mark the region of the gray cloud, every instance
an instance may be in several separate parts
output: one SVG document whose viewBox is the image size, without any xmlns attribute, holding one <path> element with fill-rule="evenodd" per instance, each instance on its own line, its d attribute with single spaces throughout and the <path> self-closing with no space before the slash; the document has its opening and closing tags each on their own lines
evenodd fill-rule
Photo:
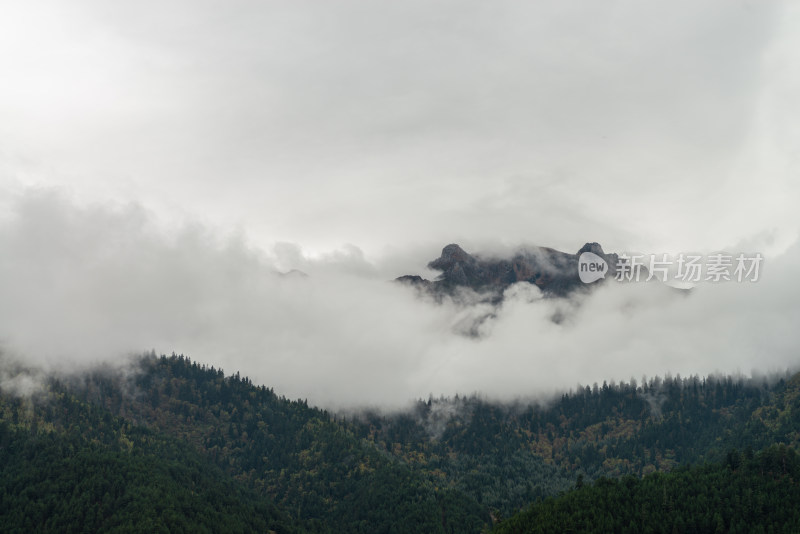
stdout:
<svg viewBox="0 0 800 534">
<path fill-rule="evenodd" d="M 798 236 L 800 88 L 800 7 L 789 1 L 551 2 L 320 2 L 194 1 L 120 3 L 49 0 L 5 6 L 0 30 L 0 341 L 6 353 L 43 368 L 76 369 L 143 350 L 176 351 L 327 405 L 400 405 L 412 397 L 477 391 L 504 398 L 641 374 L 780 369 L 797 361 Z M 503 307 L 447 301 L 438 306 L 386 281 L 409 272 L 435 277 L 423 267 L 448 242 L 488 255 L 503 255 L 525 243 L 575 251 L 586 241 L 598 241 L 609 251 L 671 252 L 762 251 L 767 257 L 763 279 L 755 284 L 704 285 L 686 299 L 653 287 L 603 288 L 582 302 L 543 300 L 531 286 L 510 287 Z M 277 276 L 294 268 L 311 276 Z M 33 386 L 15 378 L 20 392 Z"/>
<path fill-rule="evenodd" d="M 800 290 L 795 278 L 800 249 L 796 244 L 784 256 L 767 258 L 759 283 L 702 285 L 689 298 L 647 283 L 604 287 L 577 301 L 543 300 L 534 286 L 518 285 L 508 288 L 504 304 L 479 326 L 480 338 L 464 336 L 460 325 L 486 310 L 447 301 L 439 305 L 417 297 L 412 289 L 387 282 L 379 264 L 370 264 L 352 247 L 316 260 L 307 257 L 298 249 L 284 244 L 269 252 L 249 248 L 242 236 L 221 234 L 198 225 L 165 231 L 149 212 L 135 205 L 112 208 L 75 206 L 63 193 L 35 191 L 16 197 L 10 215 L 0 228 L 0 326 L 3 350 L 31 366 L 72 372 L 100 362 L 125 361 L 125 355 L 153 348 L 160 352 L 181 351 L 196 360 L 246 374 L 284 394 L 333 407 L 376 406 L 395 408 L 421 396 L 479 392 L 491 398 L 511 399 L 522 396 L 543 396 L 575 384 L 667 373 L 779 371 L 797 363 Z M 283 277 L 275 274 L 287 255 L 309 272 L 310 277 Z M 557 310 L 565 319 L 558 325 L 550 320 Z"/>
<path fill-rule="evenodd" d="M 0 93 L 0 174 L 5 185 L 67 185 L 85 201 L 136 200 L 174 217 L 230 227 L 240 225 L 264 247 L 275 241 L 300 242 L 313 251 L 329 250 L 351 241 L 376 258 L 388 247 L 428 246 L 453 241 L 482 248 L 498 241 L 543 243 L 565 248 L 594 239 L 614 248 L 673 250 L 720 248 L 769 233 L 779 250 L 793 241 L 800 226 L 790 198 L 796 197 L 798 122 L 798 9 L 790 2 L 675 1 L 644 4 L 623 0 L 588 6 L 585 2 L 408 2 L 386 5 L 363 1 L 320 2 L 139 2 L 127 6 L 82 0 L 66 8 L 57 2 L 11 5 L 0 23 L 0 68 L 5 74 Z"/>
</svg>

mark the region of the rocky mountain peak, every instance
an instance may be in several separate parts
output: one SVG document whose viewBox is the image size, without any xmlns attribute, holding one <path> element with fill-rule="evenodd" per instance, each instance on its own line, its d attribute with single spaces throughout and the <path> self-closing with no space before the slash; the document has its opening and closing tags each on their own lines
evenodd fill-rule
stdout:
<svg viewBox="0 0 800 534">
<path fill-rule="evenodd" d="M 449 244 L 443 248 L 440 257 L 428 263 L 428 267 L 441 272 L 437 279 L 430 281 L 417 276 L 408 275 L 400 277 L 396 280 L 432 291 L 436 294 L 446 294 L 455 292 L 462 288 L 468 288 L 480 292 L 494 293 L 499 297 L 508 286 L 520 282 L 526 282 L 536 285 L 547 296 L 565 296 L 575 291 L 588 290 L 587 285 L 582 283 L 578 275 L 578 260 L 581 253 L 589 251 L 608 261 L 610 275 L 614 274 L 618 258 L 616 254 L 606 254 L 598 242 L 588 242 L 575 255 L 545 247 L 526 247 L 505 258 L 489 257 L 478 255 L 471 255 L 456 244 Z"/>
<path fill-rule="evenodd" d="M 578 256 L 585 252 L 591 252 L 595 254 L 600 256 L 604 256 L 605 254 L 600 244 L 596 242 L 587 242 L 577 253 Z"/>
<path fill-rule="evenodd" d="M 465 251 L 457 244 L 449 244 L 442 249 L 441 257 L 428 263 L 429 268 L 443 271 L 447 271 L 453 268 L 460 263 L 474 265 L 477 261 L 476 259 Z"/>
</svg>

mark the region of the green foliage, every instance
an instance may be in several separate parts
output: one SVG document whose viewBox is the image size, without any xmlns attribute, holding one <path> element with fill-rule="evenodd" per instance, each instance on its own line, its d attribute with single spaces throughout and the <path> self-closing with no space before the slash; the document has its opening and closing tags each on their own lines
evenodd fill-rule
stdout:
<svg viewBox="0 0 800 534">
<path fill-rule="evenodd" d="M 681 468 L 667 474 L 655 473 L 641 479 L 629 476 L 618 479 L 600 478 L 591 486 L 584 486 L 568 493 L 533 504 L 530 508 L 498 524 L 493 531 L 499 534 L 516 534 L 562 532 L 603 533 L 613 532 L 626 533 L 718 532 L 725 533 L 771 532 L 790 533 L 800 532 L 800 461 L 794 449 L 781 445 L 767 448 L 753 459 L 742 459 L 737 452 L 732 452 L 724 463 Z"/>
<path fill-rule="evenodd" d="M 579 388 L 547 404 L 500 405 L 474 397 L 420 401 L 412 410 L 397 414 L 362 413 L 346 418 L 282 397 L 236 373 L 232 377 L 174 354 L 170 357 L 147 356 L 127 371 L 102 369 L 69 381 L 51 380 L 39 400 L 0 396 L 0 410 L 3 498 L 0 530 L 76 531 L 88 523 L 95 530 L 167 528 L 175 531 L 380 532 L 480 533 L 502 518 L 579 486 L 581 491 L 621 478 L 628 483 L 650 473 L 662 473 L 684 466 L 723 461 L 734 473 L 761 457 L 752 453 L 774 443 L 799 444 L 800 375 L 773 383 L 734 379 L 671 378 Z M 736 522 L 722 511 L 708 520 L 729 531 Z"/>
<path fill-rule="evenodd" d="M 575 485 L 578 474 L 588 481 L 603 476 L 643 475 L 654 471 L 667 471 L 681 465 L 723 460 L 728 449 L 760 449 L 774 443 L 800 444 L 800 375 L 768 384 L 763 380 L 724 378 L 657 378 L 647 381 L 578 388 L 546 406 L 535 403 L 509 406 L 488 402 L 476 397 L 420 401 L 412 414 L 386 416 L 371 414 L 355 431 L 381 448 L 428 473 L 435 473 L 442 484 L 457 488 L 505 516 L 538 498 L 556 494 Z"/>
<path fill-rule="evenodd" d="M 4 532 L 208 532 L 295 532 L 292 522 L 272 505 L 229 477 L 185 444 L 111 417 L 102 411 L 63 395 L 50 398 L 46 407 L 25 405 L 12 399 L 2 399 L 3 414 L 15 414 L 0 422 L 0 528 Z"/>
<path fill-rule="evenodd" d="M 488 511 L 473 499 L 450 488 L 438 487 L 423 473 L 419 473 L 354 434 L 350 423 L 336 420 L 327 412 L 311 407 L 304 401 L 292 401 L 276 395 L 271 389 L 254 386 L 248 378 L 236 374 L 229 378 L 221 371 L 201 366 L 181 356 L 145 358 L 132 379 L 114 372 L 97 372 L 85 378 L 81 384 L 54 385 L 79 395 L 84 399 L 187 443 L 238 481 L 302 523 L 303 528 L 315 532 L 480 532 L 490 521 Z M 125 393 L 134 388 L 136 395 Z"/>
</svg>

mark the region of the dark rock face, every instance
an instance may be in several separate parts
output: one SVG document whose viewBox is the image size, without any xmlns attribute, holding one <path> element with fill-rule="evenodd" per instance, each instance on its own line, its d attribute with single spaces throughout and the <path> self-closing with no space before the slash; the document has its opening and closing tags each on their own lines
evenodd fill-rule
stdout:
<svg viewBox="0 0 800 534">
<path fill-rule="evenodd" d="M 440 280 L 446 280 L 452 285 L 472 286 L 477 281 L 482 280 L 485 276 L 483 267 L 476 258 L 467 253 L 457 244 L 450 244 L 443 249 L 440 258 L 432 261 L 428 264 L 429 268 L 444 272 Z"/>
<path fill-rule="evenodd" d="M 544 247 L 533 247 L 520 250 L 510 258 L 486 258 L 468 253 L 456 244 L 447 245 L 442 251 L 441 256 L 428 264 L 429 268 L 443 272 L 435 281 L 429 281 L 417 276 L 404 276 L 396 279 L 438 293 L 452 293 L 460 288 L 467 288 L 480 292 L 494 292 L 501 294 L 504 289 L 517 282 L 527 282 L 538 286 L 546 296 L 565 296 L 576 290 L 585 290 L 590 286 L 581 282 L 578 273 L 578 258 L 582 252 L 591 252 L 603 258 L 608 264 L 607 279 L 614 279 L 618 258 L 616 254 L 605 254 L 598 242 L 586 243 L 575 255 Z"/>
<path fill-rule="evenodd" d="M 399 277 L 395 279 L 395 281 L 418 287 L 428 288 L 430 286 L 431 282 L 425 279 L 418 275 L 405 275 Z"/>
<path fill-rule="evenodd" d="M 599 243 L 595 242 L 587 243 L 577 252 L 578 257 L 584 252 L 591 252 L 601 257 L 605 256 L 602 248 Z"/>
</svg>

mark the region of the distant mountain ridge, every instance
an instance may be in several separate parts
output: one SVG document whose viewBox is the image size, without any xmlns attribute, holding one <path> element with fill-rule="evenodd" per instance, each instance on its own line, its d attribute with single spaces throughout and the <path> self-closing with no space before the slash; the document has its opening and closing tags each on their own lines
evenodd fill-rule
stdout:
<svg viewBox="0 0 800 534">
<path fill-rule="evenodd" d="M 598 242 L 588 242 L 574 254 L 539 246 L 520 248 L 511 258 L 501 258 L 469 254 L 457 244 L 450 244 L 444 247 L 440 257 L 428 263 L 428 267 L 443 273 L 433 282 L 416 275 L 399 276 L 396 281 L 410 284 L 435 293 L 451 293 L 460 288 L 469 288 L 478 292 L 493 291 L 500 293 L 513 283 L 528 282 L 540 288 L 545 296 L 562 297 L 588 286 L 579 279 L 578 262 L 581 253 L 591 252 L 604 259 L 608 265 L 608 272 L 605 278 L 614 278 L 619 257 L 616 253 L 606 254 Z"/>
</svg>

